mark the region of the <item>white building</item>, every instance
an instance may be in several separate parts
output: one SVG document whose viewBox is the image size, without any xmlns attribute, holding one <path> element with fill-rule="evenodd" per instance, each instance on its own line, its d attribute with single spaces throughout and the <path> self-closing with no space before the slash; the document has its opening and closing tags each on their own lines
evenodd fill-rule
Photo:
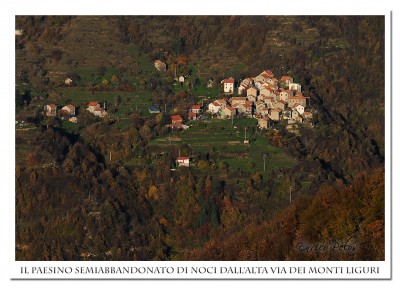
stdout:
<svg viewBox="0 0 400 288">
<path fill-rule="evenodd" d="M 64 81 L 64 84 L 68 85 L 72 85 L 73 81 L 72 79 L 68 78 L 67 77 Z"/>
<path fill-rule="evenodd" d="M 221 112 L 221 106 L 219 102 L 215 101 L 213 102 L 208 105 L 208 111 L 209 109 L 210 113 L 215 114 L 219 112 L 220 110 Z"/>
<path fill-rule="evenodd" d="M 177 157 L 177 160 L 176 161 L 178 166 L 182 166 L 189 167 L 190 163 L 190 157 Z"/>
<path fill-rule="evenodd" d="M 75 116 L 76 107 L 74 105 L 70 104 L 67 105 L 63 107 L 62 106 L 62 110 L 67 112 L 68 113 L 72 116 Z"/>
<path fill-rule="evenodd" d="M 235 93 L 234 92 L 234 87 L 235 79 L 231 77 L 232 78 L 222 80 L 221 84 L 222 82 L 224 86 L 224 93 L 231 94 Z"/>
<path fill-rule="evenodd" d="M 88 105 L 87 109 L 85 109 L 91 113 L 93 113 L 94 112 L 96 108 L 100 108 L 100 104 L 97 102 L 90 102 Z"/>
<path fill-rule="evenodd" d="M 300 104 L 296 104 L 291 108 L 297 110 L 297 112 L 301 115 L 304 113 L 305 109 L 306 108 L 302 105 Z"/>
<path fill-rule="evenodd" d="M 290 83 L 289 86 L 289 90 L 293 90 L 297 92 L 301 92 L 301 85 L 297 83 Z"/>
</svg>

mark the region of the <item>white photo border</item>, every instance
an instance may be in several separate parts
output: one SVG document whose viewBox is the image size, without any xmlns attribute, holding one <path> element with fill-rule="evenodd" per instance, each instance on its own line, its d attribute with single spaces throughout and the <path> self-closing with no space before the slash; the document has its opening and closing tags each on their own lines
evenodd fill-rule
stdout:
<svg viewBox="0 0 400 288">
<path fill-rule="evenodd" d="M 255 4 L 250 7 L 234 7 L 241 2 L 229 1 L 232 5 L 226 5 L 225 1 L 202 1 L 183 9 L 171 9 L 172 3 L 175 8 L 181 1 L 155 1 L 158 5 L 142 5 L 135 8 L 134 1 L 128 9 L 121 9 L 126 2 L 117 0 L 112 2 L 100 1 L 89 1 L 80 4 L 79 10 L 72 7 L 71 3 L 54 3 L 54 1 L 31 1 L 21 0 L 18 4 L 9 3 L 5 22 L 7 29 L 8 58 L 4 63 L 8 63 L 8 74 L 2 79 L 8 79 L 7 93 L 9 109 L 8 118 L 2 122 L 8 124 L 8 150 L 2 159 L 8 159 L 6 171 L 8 185 L 6 190 L 9 201 L 3 201 L 7 206 L 1 210 L 8 212 L 5 219 L 9 219 L 8 227 L 10 232 L 7 249 L 10 279 L 287 279 L 392 279 L 392 273 L 392 168 L 393 163 L 392 156 L 392 109 L 394 102 L 392 86 L 392 47 L 392 13 L 390 7 L 360 7 L 356 1 L 346 3 L 346 10 L 337 7 L 338 1 L 334 3 L 328 2 L 323 8 L 319 7 L 313 10 L 290 6 L 280 9 L 268 6 L 254 11 Z M 322 15 L 332 15 L 331 12 L 341 15 L 385 15 L 385 21 L 385 163 L 385 261 L 252 261 L 167 261 L 136 262 L 124 261 L 95 261 L 91 262 L 81 261 L 56 262 L 40 261 L 15 261 L 15 171 L 15 133 L 13 124 L 15 120 L 14 102 L 15 76 L 15 51 L 14 43 L 15 15 L 22 15 L 171 15 Z M 158 267 L 172 267 L 175 272 L 159 274 L 138 272 L 134 274 L 111 274 L 103 273 L 91 275 L 73 272 L 82 267 L 145 267 L 140 269 L 147 269 L 153 266 L 153 271 Z M 352 267 L 376 267 L 380 273 L 358 274 L 339 273 L 332 274 L 320 273 L 322 274 L 299 273 L 301 266 L 309 272 L 310 267 L 341 267 L 343 272 Z M 242 274 L 220 273 L 226 267 L 267 267 L 268 274 Z M 45 269 L 45 267 L 57 269 L 71 269 L 71 273 L 66 274 L 54 273 L 32 273 L 33 269 Z M 182 270 L 185 266 L 189 271 L 194 267 L 208 267 L 209 271 L 202 274 L 178 273 L 178 266 Z M 273 273 L 271 267 L 280 270 L 289 270 L 284 273 Z M 316 5 L 315 1 L 302 1 L 302 5 L 306 6 L 310 3 Z M 290 273 L 291 266 L 299 269 L 298 273 Z M 257 0 L 253 2 L 259 4 L 266 2 Z M 212 273 L 214 267 L 219 273 Z M 30 274 L 22 273 L 26 269 Z"/>
</svg>

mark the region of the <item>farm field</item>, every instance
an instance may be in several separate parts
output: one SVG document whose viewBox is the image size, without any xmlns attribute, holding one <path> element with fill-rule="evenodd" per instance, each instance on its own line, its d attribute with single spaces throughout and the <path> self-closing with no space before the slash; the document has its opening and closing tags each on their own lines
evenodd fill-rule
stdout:
<svg viewBox="0 0 400 288">
<path fill-rule="evenodd" d="M 220 162 L 226 162 L 229 166 L 231 171 L 236 171 L 240 168 L 243 172 L 263 172 L 264 167 L 263 158 L 263 154 L 268 154 L 269 158 L 266 162 L 266 172 L 282 167 L 290 167 L 297 162 L 288 156 L 282 150 L 270 145 L 267 138 L 259 131 L 254 129 L 256 123 L 256 119 L 234 119 L 233 126 L 231 120 L 210 119 L 210 120 L 192 122 L 193 124 L 188 130 L 180 132 L 173 132 L 169 136 L 155 139 L 151 145 L 166 146 L 186 144 L 194 151 L 213 154 L 217 165 Z M 249 144 L 244 144 L 245 134 L 246 129 L 246 139 L 250 139 Z"/>
</svg>

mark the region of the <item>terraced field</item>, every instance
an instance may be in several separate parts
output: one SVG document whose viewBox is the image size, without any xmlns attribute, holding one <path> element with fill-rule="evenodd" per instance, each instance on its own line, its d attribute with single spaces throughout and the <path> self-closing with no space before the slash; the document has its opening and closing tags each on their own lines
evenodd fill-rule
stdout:
<svg viewBox="0 0 400 288">
<path fill-rule="evenodd" d="M 264 168 L 263 155 L 268 153 L 270 156 L 266 163 L 266 170 L 267 172 L 280 167 L 290 167 L 297 162 L 288 156 L 281 150 L 269 144 L 268 139 L 258 131 L 249 127 L 256 127 L 256 119 L 235 119 L 233 125 L 230 120 L 210 119 L 212 120 L 197 121 L 186 131 L 173 133 L 169 136 L 155 139 L 151 145 L 155 145 L 168 149 L 168 147 L 176 145 L 187 144 L 195 151 L 217 155 L 215 159 L 216 163 L 225 162 L 229 165 L 231 171 L 235 171 L 239 168 L 245 172 L 262 172 Z M 246 139 L 250 140 L 249 144 L 244 144 L 245 134 L 246 129 Z"/>
</svg>

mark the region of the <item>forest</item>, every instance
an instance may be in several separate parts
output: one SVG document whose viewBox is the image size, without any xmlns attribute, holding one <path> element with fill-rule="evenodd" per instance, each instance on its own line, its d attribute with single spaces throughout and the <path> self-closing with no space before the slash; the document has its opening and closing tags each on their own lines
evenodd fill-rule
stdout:
<svg viewBox="0 0 400 288">
<path fill-rule="evenodd" d="M 16 120 L 28 123 L 26 128 L 16 128 L 15 214 L 16 260 L 385 260 L 385 221 L 385 121 L 384 16 L 123 16 L 119 17 L 81 16 L 17 16 L 16 27 L 24 32 L 16 38 Z M 280 75 L 289 74 L 299 82 L 316 111 L 313 128 L 301 127 L 298 134 L 288 132 L 282 124 L 265 131 L 249 130 L 292 160 L 286 167 L 270 167 L 265 171 L 258 171 L 244 160 L 241 168 L 230 166 L 212 147 L 207 151 L 199 151 L 182 142 L 161 148 L 153 143 L 171 132 L 166 126 L 172 113 L 178 113 L 203 94 L 208 78 L 218 83 L 225 77 L 244 78 L 269 68 Z M 79 124 L 72 126 L 57 118 L 43 116 L 43 106 L 50 102 L 84 104 L 93 98 L 103 100 L 115 117 L 100 119 L 81 109 L 78 116 Z M 190 155 L 199 165 L 172 169 L 179 153 Z M 144 108 L 152 104 L 171 109 L 156 115 L 145 114 Z M 189 85 L 180 88 L 174 85 L 175 71 L 187 76 Z M 158 72 L 151 64 L 158 58 L 169 65 L 165 73 Z M 332 248 L 325 251 L 303 250 L 298 247 L 325 244 Z M 334 243 L 350 243 L 356 248 L 350 252 L 334 249 Z M 63 76 L 74 80 L 73 87 L 64 87 Z M 218 87 L 209 92 L 216 97 L 224 95 Z M 293 189 L 293 202 L 288 199 L 288 189 Z"/>
</svg>

